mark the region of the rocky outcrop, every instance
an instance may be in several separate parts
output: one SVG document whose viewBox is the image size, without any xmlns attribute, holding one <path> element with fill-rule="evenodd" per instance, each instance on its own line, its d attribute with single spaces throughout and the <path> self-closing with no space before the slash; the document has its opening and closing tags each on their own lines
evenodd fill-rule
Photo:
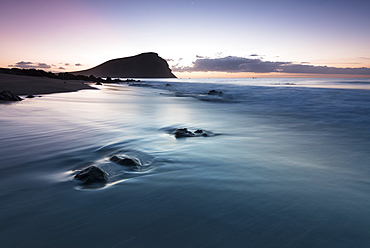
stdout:
<svg viewBox="0 0 370 248">
<path fill-rule="evenodd" d="M 100 168 L 95 166 L 90 166 L 80 171 L 76 174 L 74 178 L 82 182 L 82 184 L 87 185 L 85 184 L 101 183 L 105 183 L 108 179 L 108 174 Z"/>
<path fill-rule="evenodd" d="M 120 158 L 116 156 L 112 156 L 109 160 L 117 164 L 130 167 L 136 166 L 134 167 L 141 167 L 142 165 L 138 158 L 132 158 L 128 157 Z"/>
<path fill-rule="evenodd" d="M 190 131 L 186 128 L 178 128 L 180 129 L 176 129 L 173 133 L 174 134 L 176 138 L 191 137 L 195 136 L 195 134 Z"/>
<path fill-rule="evenodd" d="M 110 60 L 93 68 L 87 70 L 72 72 L 72 74 L 79 75 L 87 75 L 85 76 L 93 75 L 96 77 L 106 77 L 129 78 L 177 78 L 171 71 L 166 61 L 155 53 L 144 53 L 135 56 L 129 57 Z"/>
<path fill-rule="evenodd" d="M 178 128 L 180 129 L 176 129 L 173 133 L 174 134 L 176 138 L 193 137 L 197 137 L 201 136 L 206 137 L 211 136 L 206 132 L 204 131 L 199 129 L 193 132 L 188 130 L 187 128 Z"/>
<path fill-rule="evenodd" d="M 0 101 L 20 101 L 23 99 L 21 98 L 10 91 L 8 90 L 2 90 L 4 91 L 0 92 Z"/>
<path fill-rule="evenodd" d="M 128 83 L 128 86 L 139 87 L 149 87 L 150 88 L 154 86 L 149 84 L 143 83 Z"/>
<path fill-rule="evenodd" d="M 219 96 L 224 94 L 222 93 L 224 92 L 215 90 L 211 90 L 206 94 L 209 95 L 218 95 Z"/>
</svg>

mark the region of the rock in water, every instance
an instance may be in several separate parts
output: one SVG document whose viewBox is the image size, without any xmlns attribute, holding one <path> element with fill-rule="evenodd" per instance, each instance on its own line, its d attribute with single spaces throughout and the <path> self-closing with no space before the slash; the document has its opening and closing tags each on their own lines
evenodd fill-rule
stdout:
<svg viewBox="0 0 370 248">
<path fill-rule="evenodd" d="M 95 166 L 90 166 L 86 168 L 77 173 L 74 178 L 80 181 L 84 184 L 103 183 L 105 183 L 108 179 L 108 174 L 100 168 Z"/>
<path fill-rule="evenodd" d="M 142 166 L 141 162 L 136 158 L 127 158 L 129 157 L 120 158 L 116 156 L 114 156 L 110 158 L 110 162 L 111 161 L 120 165 L 126 166 L 130 166 L 130 167 L 134 166 L 138 167 Z"/>
<path fill-rule="evenodd" d="M 174 134 L 176 138 L 191 137 L 195 136 L 194 135 L 194 133 L 193 133 L 186 128 L 178 128 L 180 129 L 176 129 L 173 134 Z"/>
<path fill-rule="evenodd" d="M 176 138 L 193 137 L 208 137 L 213 136 L 215 135 L 211 132 L 199 129 L 193 132 L 189 130 L 186 128 L 178 128 L 171 134 L 174 134 Z"/>
<path fill-rule="evenodd" d="M 205 137 L 209 137 L 209 134 L 202 130 L 199 129 L 197 130 L 193 133 L 199 136 L 200 135 Z"/>
<path fill-rule="evenodd" d="M 7 101 L 19 101 L 23 100 L 21 98 L 10 91 L 8 90 L 2 90 L 4 91 L 0 92 L 0 100 Z"/>
<path fill-rule="evenodd" d="M 223 95 L 223 93 L 224 92 L 215 90 L 211 90 L 206 94 L 211 95 Z"/>
</svg>

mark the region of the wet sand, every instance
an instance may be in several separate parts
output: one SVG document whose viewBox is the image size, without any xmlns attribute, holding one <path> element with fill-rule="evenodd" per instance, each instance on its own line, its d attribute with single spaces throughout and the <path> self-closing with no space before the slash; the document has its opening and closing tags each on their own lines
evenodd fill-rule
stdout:
<svg viewBox="0 0 370 248">
<path fill-rule="evenodd" d="M 85 89 L 96 89 L 88 84 L 91 82 L 87 82 L 76 80 L 65 80 L 42 77 L 27 76 L 6 74 L 0 73 L 0 91 L 9 90 L 18 95 L 41 94 L 59 93 L 66 92 L 71 92 L 80 90 Z"/>
</svg>

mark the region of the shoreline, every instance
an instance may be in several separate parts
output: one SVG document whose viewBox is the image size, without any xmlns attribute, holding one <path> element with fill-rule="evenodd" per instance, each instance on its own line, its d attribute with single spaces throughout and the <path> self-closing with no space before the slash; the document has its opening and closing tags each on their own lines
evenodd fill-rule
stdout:
<svg viewBox="0 0 370 248">
<path fill-rule="evenodd" d="M 65 80 L 42 77 L 30 76 L 16 75 L 0 73 L 0 92 L 4 90 L 8 90 L 12 92 L 17 95 L 24 95 L 45 94 L 62 93 L 69 92 L 73 92 L 85 89 L 98 89 L 91 86 L 92 82 L 86 82 L 78 80 Z"/>
</svg>

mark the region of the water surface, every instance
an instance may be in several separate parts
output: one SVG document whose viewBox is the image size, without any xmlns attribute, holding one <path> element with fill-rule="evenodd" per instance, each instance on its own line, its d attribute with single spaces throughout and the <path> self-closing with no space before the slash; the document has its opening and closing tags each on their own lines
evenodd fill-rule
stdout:
<svg viewBox="0 0 370 248">
<path fill-rule="evenodd" d="M 0 105 L 0 172 L 2 176 L 0 183 L 0 241 L 4 247 L 273 247 L 370 247 L 370 203 L 369 190 L 370 104 L 369 91 L 357 85 L 367 86 L 368 81 L 330 80 L 273 79 L 252 81 L 213 79 L 209 80 L 146 80 L 146 87 L 130 87 L 126 85 L 103 85 L 100 89 L 69 93 L 45 95 L 41 98 L 27 99 L 19 103 Z M 91 188 L 82 186 L 73 179 L 74 171 L 91 165 L 99 166 L 109 173 L 109 181 L 104 187 Z M 139 170 L 124 168 L 109 161 L 109 157 L 117 154 L 135 156 L 145 165 Z M 183 127 L 193 130 L 202 129 L 212 132 L 215 136 L 177 139 L 171 133 L 174 129 Z M 205 94 L 212 89 L 222 91 L 223 95 L 213 96 Z"/>
</svg>

